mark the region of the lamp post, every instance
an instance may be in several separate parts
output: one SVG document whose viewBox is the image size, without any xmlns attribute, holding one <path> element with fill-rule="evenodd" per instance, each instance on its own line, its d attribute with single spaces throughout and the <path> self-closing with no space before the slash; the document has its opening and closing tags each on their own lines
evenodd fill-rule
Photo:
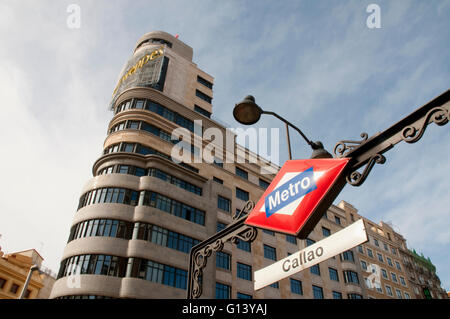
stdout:
<svg viewBox="0 0 450 319">
<path fill-rule="evenodd" d="M 233 110 L 233 115 L 236 120 L 240 123 L 246 125 L 250 125 L 254 124 L 258 122 L 262 114 L 272 115 L 284 122 L 286 127 L 287 142 L 288 144 L 289 159 L 292 160 L 292 153 L 291 148 L 289 130 L 289 126 L 296 130 L 313 150 L 311 158 L 315 159 L 320 158 L 332 158 L 333 156 L 325 150 L 323 145 L 321 141 L 314 142 L 308 139 L 305 135 L 299 128 L 288 121 L 276 113 L 274 112 L 261 110 L 263 109 L 256 104 L 254 96 L 249 95 L 244 98 L 244 100 L 235 105 L 235 107 Z"/>
<path fill-rule="evenodd" d="M 321 201 L 331 203 L 336 198 L 347 183 L 353 186 L 359 186 L 363 184 L 375 164 L 383 164 L 387 161 L 383 154 L 391 149 L 398 143 L 403 141 L 409 144 L 414 143 L 420 140 L 429 124 L 434 123 L 440 127 L 450 122 L 450 90 L 447 91 L 425 104 L 385 130 L 376 134 L 369 138 L 367 133 L 361 133 L 361 141 L 343 140 L 335 145 L 333 152 L 336 158 L 349 158 L 349 162 L 342 174 L 346 177 L 334 186 L 332 192 L 327 193 L 327 199 Z M 252 211 L 254 204 L 249 201 L 242 210 L 244 214 L 223 230 L 193 247 L 190 253 L 187 296 L 188 299 L 199 298 L 202 293 L 202 274 L 207 262 L 207 258 L 214 252 L 218 252 L 223 249 L 225 242 L 230 241 L 236 243 L 238 239 L 251 243 L 256 239 L 257 233 L 256 227 L 245 224 L 246 215 Z M 254 96 L 247 96 L 244 100 L 236 105 L 233 111 L 234 118 L 243 124 L 248 125 L 257 123 L 263 113 L 273 115 L 282 120 L 286 125 L 289 145 L 289 135 L 288 126 L 294 127 L 314 150 L 311 158 L 329 158 L 333 157 L 323 148 L 322 143 L 318 142 L 313 143 L 296 127 L 275 113 L 263 111 L 255 102 Z M 364 166 L 363 173 L 357 171 Z"/>
<path fill-rule="evenodd" d="M 32 265 L 28 273 L 27 277 L 20 295 L 18 298 L 19 299 L 23 299 L 27 290 L 29 283 L 31 279 L 32 275 L 35 270 L 39 270 L 39 267 L 36 265 Z"/>
</svg>

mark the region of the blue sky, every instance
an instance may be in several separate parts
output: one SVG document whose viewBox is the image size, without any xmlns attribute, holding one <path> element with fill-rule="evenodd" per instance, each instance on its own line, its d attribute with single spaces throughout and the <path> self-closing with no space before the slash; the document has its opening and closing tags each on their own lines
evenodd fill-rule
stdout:
<svg viewBox="0 0 450 319">
<path fill-rule="evenodd" d="M 3 155 L 0 159 L 3 182 L 0 186 L 0 245 L 8 252 L 31 248 L 39 249 L 49 267 L 57 271 L 82 187 L 91 176 L 92 165 L 101 154 L 107 126 L 112 116 L 107 107 L 119 73 L 139 37 L 148 31 L 161 30 L 174 34 L 194 49 L 194 63 L 215 78 L 213 108 L 214 116 L 233 127 L 239 126 L 232 117 L 233 105 L 251 93 L 261 107 L 278 113 L 297 125 L 313 140 L 321 140 L 329 151 L 342 139 L 358 139 L 362 131 L 372 135 L 385 129 L 450 87 L 450 1 L 212 1 L 87 1 L 3 0 L 0 4 L 0 90 L 2 118 Z M 408 246 L 428 256 L 437 267 L 443 288 L 450 289 L 450 197 L 448 191 L 450 176 L 450 127 L 431 125 L 417 144 L 401 143 L 386 154 L 387 162 L 374 168 L 366 183 L 359 188 L 347 186 L 336 201 L 345 200 L 354 205 L 360 213 L 376 222 L 389 220 L 407 240 Z M 282 125 L 274 118 L 263 116 L 257 127 L 280 127 L 280 165 L 288 158 Z M 381 29 L 368 29 L 366 7 L 371 3 L 377 3 L 381 10 Z M 81 28 L 72 30 L 67 27 L 67 6 L 74 3 L 81 7 Z M 308 158 L 311 152 L 303 140 L 291 132 L 294 158 Z"/>
</svg>

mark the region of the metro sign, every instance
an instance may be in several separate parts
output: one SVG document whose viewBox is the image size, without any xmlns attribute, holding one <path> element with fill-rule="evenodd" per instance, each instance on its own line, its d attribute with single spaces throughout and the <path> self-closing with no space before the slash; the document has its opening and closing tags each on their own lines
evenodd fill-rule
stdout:
<svg viewBox="0 0 450 319">
<path fill-rule="evenodd" d="M 298 236 L 305 239 L 345 185 L 344 169 L 349 161 L 349 157 L 339 159 L 322 159 L 290 160 L 285 163 L 247 218 L 245 224 Z"/>
</svg>

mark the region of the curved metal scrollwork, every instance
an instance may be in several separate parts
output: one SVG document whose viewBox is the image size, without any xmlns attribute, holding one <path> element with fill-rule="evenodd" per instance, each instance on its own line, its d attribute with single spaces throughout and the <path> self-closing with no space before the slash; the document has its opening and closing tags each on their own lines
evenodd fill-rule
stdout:
<svg viewBox="0 0 450 319">
<path fill-rule="evenodd" d="M 426 114 L 425 118 L 420 125 L 420 127 L 409 126 L 405 127 L 402 131 L 402 138 L 405 142 L 410 143 L 414 143 L 421 139 L 428 125 L 430 119 L 439 126 L 445 125 L 450 119 L 449 112 L 445 108 L 441 107 L 435 107 Z"/>
<path fill-rule="evenodd" d="M 246 217 L 245 217 L 254 207 L 254 201 L 248 201 L 240 212 L 235 217 L 235 222 L 230 225 L 219 233 L 208 239 L 191 250 L 191 259 L 190 270 L 192 278 L 189 281 L 190 288 L 188 292 L 190 298 L 199 298 L 202 294 L 202 285 L 201 278 L 203 271 L 207 264 L 207 259 L 211 256 L 213 252 L 221 252 L 226 242 L 230 241 L 236 245 L 239 241 L 252 242 L 257 238 L 257 228 L 244 224 Z"/>
<path fill-rule="evenodd" d="M 358 186 L 362 185 L 375 164 L 384 164 L 386 160 L 386 159 L 383 155 L 379 154 L 376 154 L 370 158 L 362 174 L 360 172 L 356 171 L 353 172 L 347 175 L 346 179 L 347 183 L 348 183 L 353 186 Z"/>
<path fill-rule="evenodd" d="M 350 152 L 357 147 L 366 142 L 368 138 L 368 134 L 364 132 L 360 135 L 362 139 L 363 140 L 359 141 L 345 140 L 338 142 L 335 146 L 333 151 L 337 158 L 338 157 L 344 157 Z M 348 144 L 355 144 L 353 145 L 346 145 Z"/>
<path fill-rule="evenodd" d="M 250 200 L 246 202 L 244 206 L 240 211 L 241 212 L 237 213 L 233 216 L 233 220 L 236 220 L 242 217 L 243 216 L 248 215 L 253 209 L 255 205 L 253 201 Z"/>
</svg>

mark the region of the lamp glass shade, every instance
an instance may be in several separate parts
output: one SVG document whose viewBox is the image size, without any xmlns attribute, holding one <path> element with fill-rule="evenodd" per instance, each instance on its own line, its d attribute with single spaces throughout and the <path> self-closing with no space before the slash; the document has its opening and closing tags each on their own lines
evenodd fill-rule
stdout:
<svg viewBox="0 0 450 319">
<path fill-rule="evenodd" d="M 236 105 L 233 111 L 233 115 L 236 120 L 240 123 L 246 125 L 250 125 L 254 124 L 259 121 L 260 118 L 263 111 L 255 102 L 254 96 L 247 96 L 244 100 Z"/>
</svg>

